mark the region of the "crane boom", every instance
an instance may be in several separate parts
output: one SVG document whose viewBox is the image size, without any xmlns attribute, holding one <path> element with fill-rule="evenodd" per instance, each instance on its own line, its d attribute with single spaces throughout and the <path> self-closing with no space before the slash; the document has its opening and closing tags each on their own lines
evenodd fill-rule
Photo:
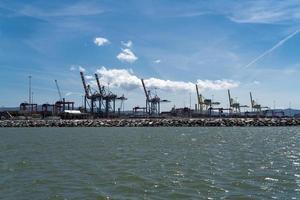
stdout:
<svg viewBox="0 0 300 200">
<path fill-rule="evenodd" d="M 146 96 L 147 101 L 150 101 L 149 95 L 147 91 L 145 86 L 144 81 L 145 80 L 141 79 L 142 84 L 144 91 L 144 92 Z"/>
<path fill-rule="evenodd" d="M 201 99 L 199 98 L 201 98 L 199 94 L 198 85 L 196 83 L 196 89 L 197 95 L 198 103 L 199 107 L 201 103 Z"/>
<path fill-rule="evenodd" d="M 254 102 L 252 97 L 252 93 L 250 91 L 250 95 L 251 105 L 252 110 L 254 106 Z"/>
<path fill-rule="evenodd" d="M 89 91 L 85 81 L 84 75 L 82 71 L 80 73 L 83 85 L 85 92 L 87 98 L 90 98 Z"/>
<path fill-rule="evenodd" d="M 100 84 L 99 78 L 97 73 L 95 73 L 95 76 L 97 83 L 100 94 L 103 95 L 103 91 Z"/>
<path fill-rule="evenodd" d="M 59 95 L 60 101 L 62 101 L 62 97 L 61 93 L 57 80 L 55 80 L 56 87 Z"/>
<path fill-rule="evenodd" d="M 232 101 L 231 97 L 230 90 L 228 90 L 228 94 L 230 107 L 232 107 Z"/>
</svg>

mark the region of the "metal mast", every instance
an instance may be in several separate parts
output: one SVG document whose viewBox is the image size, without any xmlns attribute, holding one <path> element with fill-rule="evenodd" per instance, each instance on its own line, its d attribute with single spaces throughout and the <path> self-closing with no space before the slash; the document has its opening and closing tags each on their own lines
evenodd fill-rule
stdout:
<svg viewBox="0 0 300 200">
<path fill-rule="evenodd" d="M 29 80 L 29 104 L 31 104 L 31 93 L 32 95 L 31 88 L 31 80 L 32 76 L 30 75 L 28 76 Z"/>
</svg>

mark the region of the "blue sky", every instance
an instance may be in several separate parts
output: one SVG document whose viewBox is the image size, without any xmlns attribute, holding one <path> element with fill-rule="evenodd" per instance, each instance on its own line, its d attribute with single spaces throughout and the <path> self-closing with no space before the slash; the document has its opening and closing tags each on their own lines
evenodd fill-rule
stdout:
<svg viewBox="0 0 300 200">
<path fill-rule="evenodd" d="M 81 96 L 83 90 L 79 75 L 79 69 L 84 70 L 88 78 L 97 71 L 102 76 L 101 80 L 104 85 L 109 85 L 111 90 L 119 94 L 124 94 L 129 98 L 125 105 L 128 110 L 134 105 L 144 105 L 144 97 L 138 79 L 145 78 L 147 85 L 157 89 L 157 93 L 164 99 L 168 99 L 173 102 L 163 108 L 168 109 L 175 104 L 179 107 L 189 104 L 189 94 L 191 93 L 193 105 L 196 99 L 193 84 L 199 82 L 203 96 L 222 102 L 223 108 L 228 105 L 226 89 L 231 88 L 233 96 L 243 104 L 250 104 L 249 91 L 253 92 L 254 98 L 264 105 L 273 106 L 275 100 L 276 107 L 286 108 L 290 104 L 295 108 L 300 108 L 300 96 L 296 87 L 300 73 L 299 51 L 300 37 L 300 2 L 295 0 L 279 1 L 275 0 L 247 1 L 222 0 L 200 1 L 187 0 L 183 1 L 170 0 L 94 1 L 80 1 L 54 0 L 50 1 L 34 0 L 19 1 L 13 0 L 1 0 L 0 5 L 0 106 L 15 106 L 28 99 L 28 75 L 32 75 L 34 101 L 40 104 L 47 102 L 51 103 L 59 99 L 54 80 L 58 80 L 62 92 L 67 99 L 76 101 L 77 105 L 81 105 Z"/>
</svg>

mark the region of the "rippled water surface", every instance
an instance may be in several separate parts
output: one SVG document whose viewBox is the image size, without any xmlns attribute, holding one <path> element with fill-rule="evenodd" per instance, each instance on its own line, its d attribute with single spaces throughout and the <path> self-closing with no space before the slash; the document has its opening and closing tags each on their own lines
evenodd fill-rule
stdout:
<svg viewBox="0 0 300 200">
<path fill-rule="evenodd" d="M 300 199 L 300 127 L 291 128 L 54 128 L 0 129 L 0 200 L 43 199 L 272 199 Z"/>
</svg>

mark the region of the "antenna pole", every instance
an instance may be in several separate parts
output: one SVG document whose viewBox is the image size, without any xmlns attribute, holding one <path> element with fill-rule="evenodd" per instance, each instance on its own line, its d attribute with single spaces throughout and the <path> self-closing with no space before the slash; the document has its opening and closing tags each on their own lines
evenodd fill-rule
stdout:
<svg viewBox="0 0 300 200">
<path fill-rule="evenodd" d="M 32 76 L 30 75 L 28 76 L 29 80 L 29 105 L 31 102 L 31 93 L 32 95 L 31 88 L 31 80 Z"/>
</svg>

